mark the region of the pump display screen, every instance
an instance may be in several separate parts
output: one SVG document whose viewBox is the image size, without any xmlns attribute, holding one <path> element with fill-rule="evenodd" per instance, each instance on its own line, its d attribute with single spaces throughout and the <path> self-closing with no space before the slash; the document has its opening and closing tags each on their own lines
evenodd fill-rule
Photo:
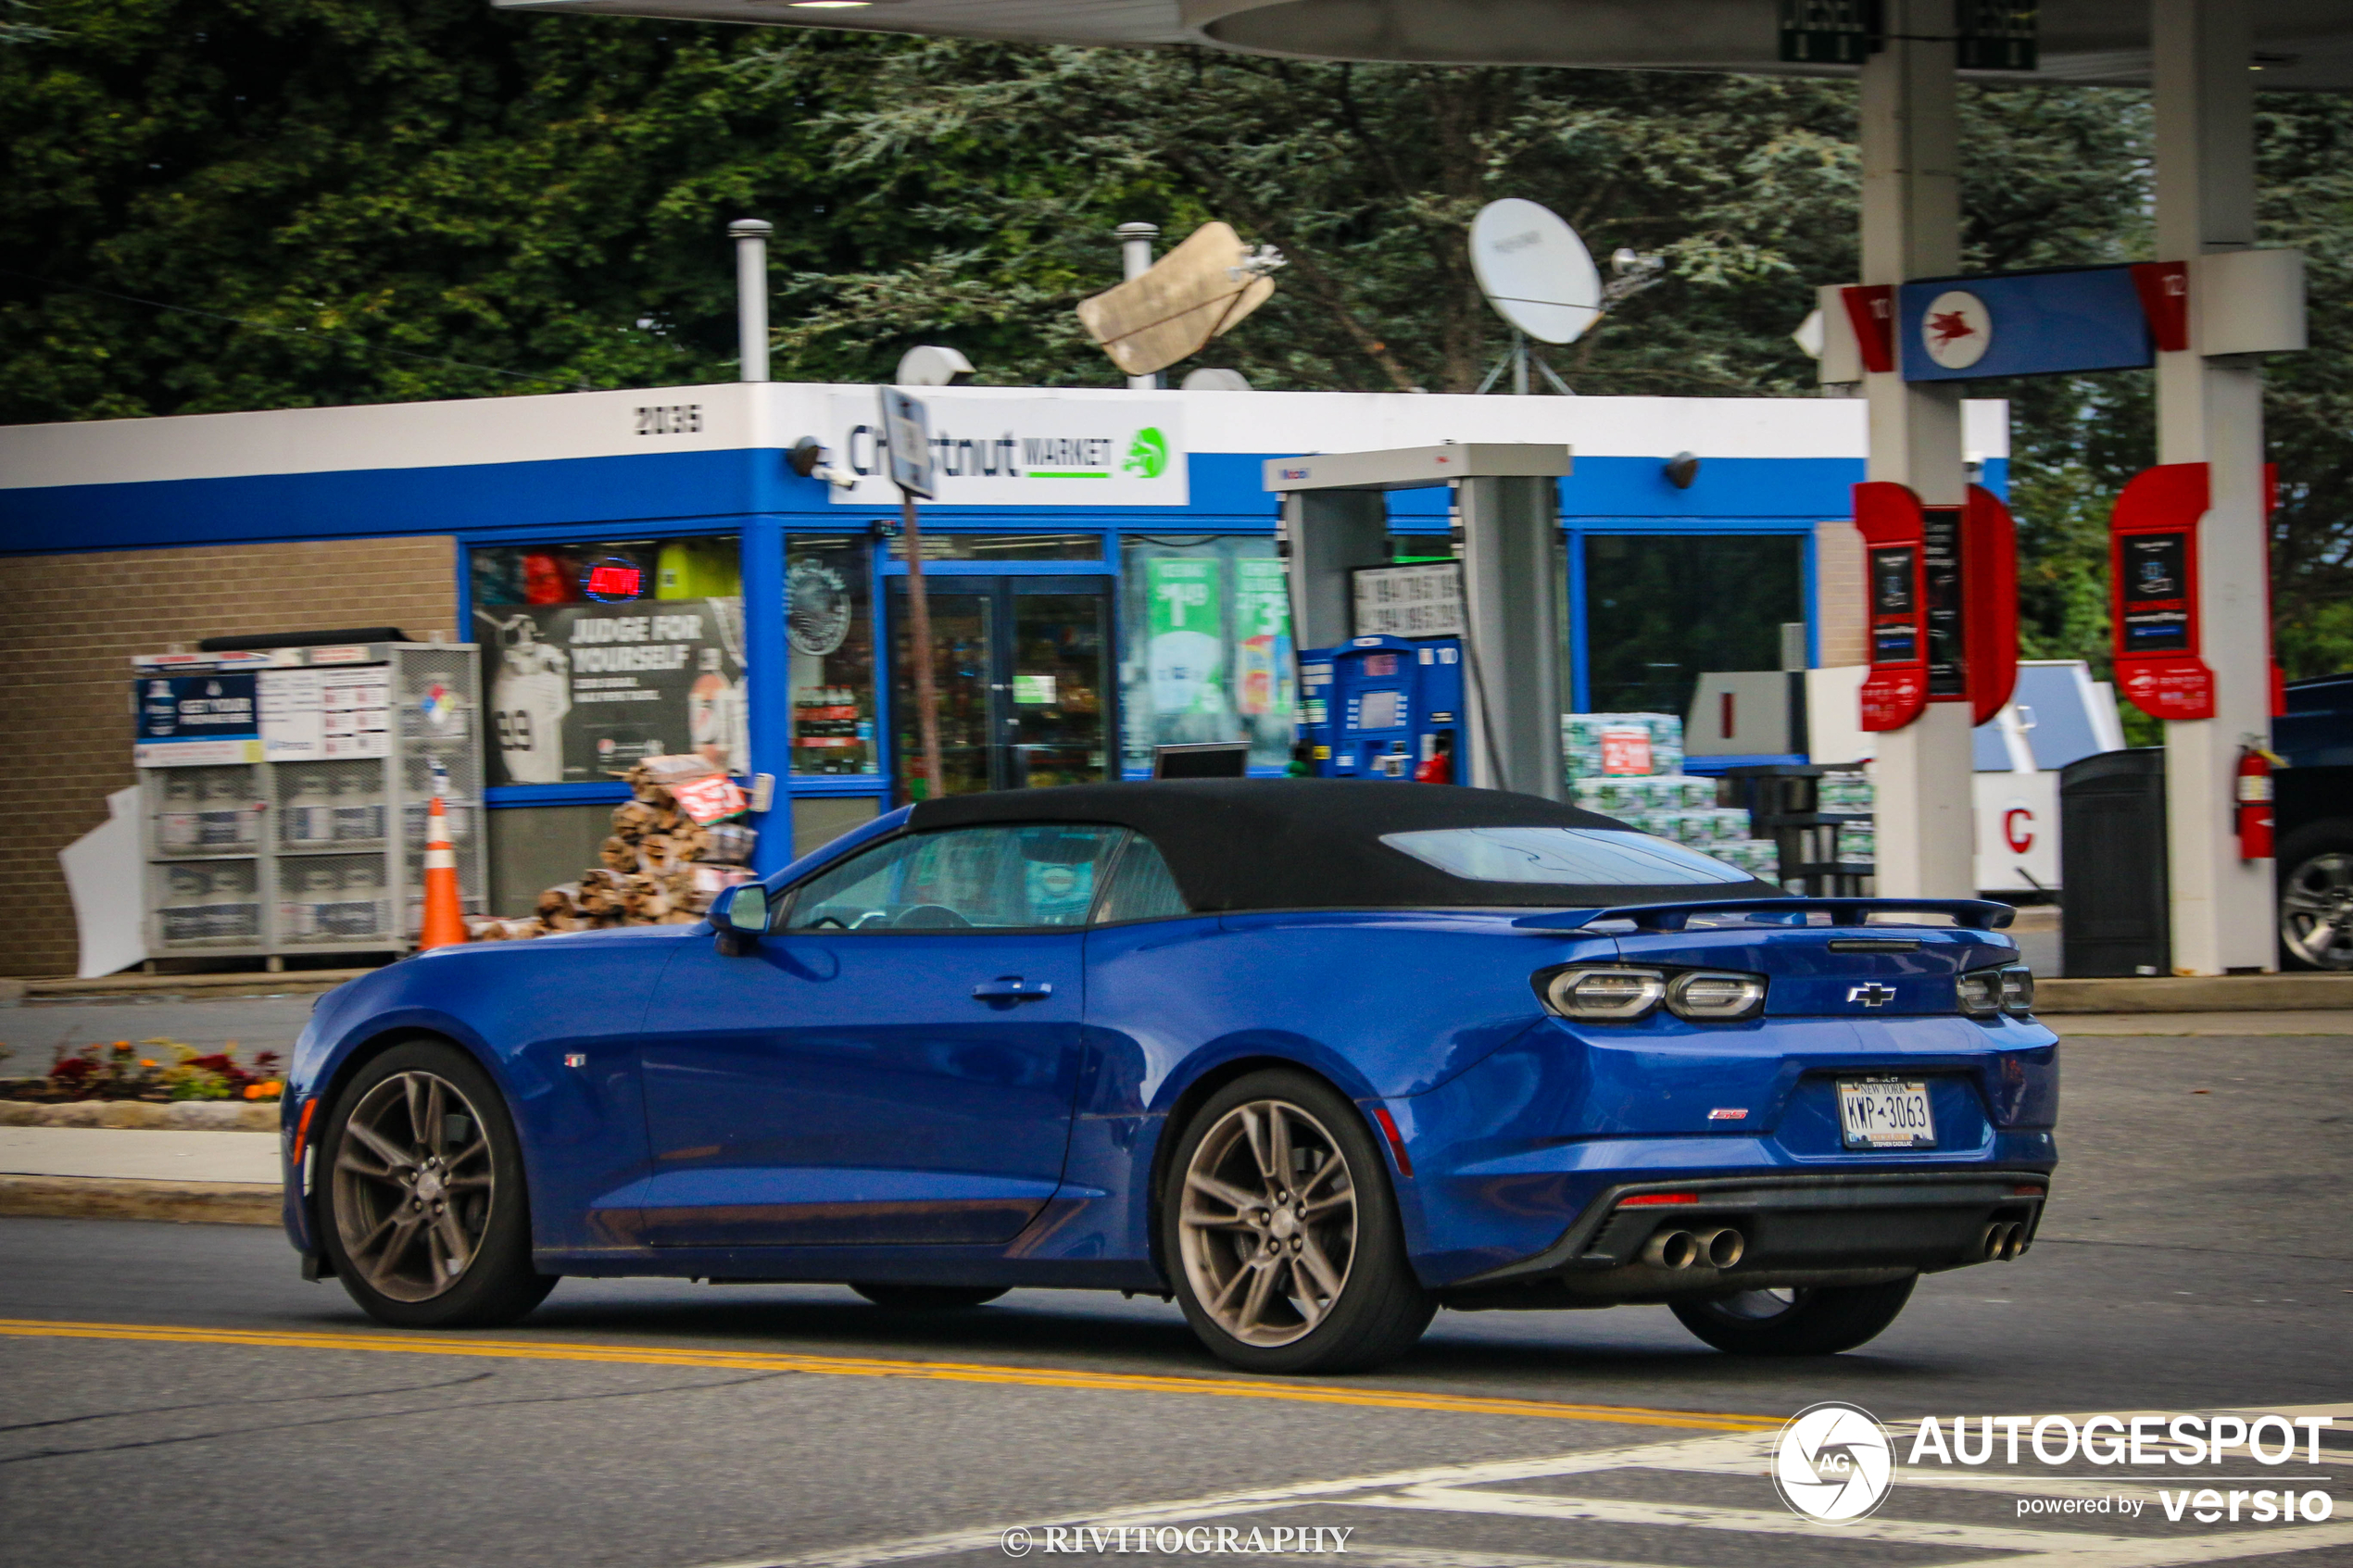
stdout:
<svg viewBox="0 0 2353 1568">
<path fill-rule="evenodd" d="M 1885 665 L 1915 662 L 1919 657 L 1915 582 L 1917 551 L 1908 546 L 1876 549 L 1870 552 L 1873 663 Z"/>
<path fill-rule="evenodd" d="M 2123 586 L 2123 652 L 2133 653 L 2188 651 L 2190 646 L 2187 587 L 2187 540 L 2181 532 L 2131 535 L 2121 541 L 2121 579 Z"/>
<path fill-rule="evenodd" d="M 1375 690 L 1363 693 L 1360 697 L 1357 727 L 1362 730 L 1382 730 L 1401 727 L 1405 721 L 1404 694 L 1394 690 Z M 1381 656 L 1394 662 L 1394 655 Z"/>
</svg>

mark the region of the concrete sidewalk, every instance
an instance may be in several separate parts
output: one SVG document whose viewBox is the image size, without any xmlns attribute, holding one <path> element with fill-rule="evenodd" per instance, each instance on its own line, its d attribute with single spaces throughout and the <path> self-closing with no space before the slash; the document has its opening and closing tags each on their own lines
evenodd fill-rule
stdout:
<svg viewBox="0 0 2353 1568">
<path fill-rule="evenodd" d="M 0 1126 L 0 1174 L 215 1183 L 277 1184 L 280 1178 L 278 1137 L 271 1133 L 167 1131 Z"/>
</svg>

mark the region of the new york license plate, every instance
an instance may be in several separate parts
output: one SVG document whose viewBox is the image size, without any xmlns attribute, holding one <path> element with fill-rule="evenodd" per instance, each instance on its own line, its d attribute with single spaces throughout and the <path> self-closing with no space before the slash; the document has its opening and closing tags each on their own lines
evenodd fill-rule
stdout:
<svg viewBox="0 0 2353 1568">
<path fill-rule="evenodd" d="M 1925 1082 L 1890 1078 L 1838 1079 L 1837 1087 L 1844 1148 L 1852 1148 L 1901 1149 L 1934 1148 L 1936 1136 Z"/>
</svg>

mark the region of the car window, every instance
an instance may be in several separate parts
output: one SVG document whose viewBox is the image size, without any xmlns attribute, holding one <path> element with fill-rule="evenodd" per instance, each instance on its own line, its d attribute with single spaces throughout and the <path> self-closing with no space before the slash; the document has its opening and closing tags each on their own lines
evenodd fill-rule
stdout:
<svg viewBox="0 0 2353 1568">
<path fill-rule="evenodd" d="M 1589 885 L 1645 885 L 1747 883 L 1749 873 L 1668 840 L 1629 830 L 1538 826 L 1426 830 L 1382 834 L 1381 842 L 1452 875 L 1477 882 Z"/>
<path fill-rule="evenodd" d="M 1149 839 L 1138 834 L 1128 841 L 1110 876 L 1104 897 L 1094 916 L 1097 923 L 1170 918 L 1191 913 L 1163 855 Z"/>
<path fill-rule="evenodd" d="M 1000 930 L 1083 925 L 1095 897 L 1099 869 L 1106 865 L 1126 830 L 1109 826 L 1036 824 L 954 829 L 898 838 L 858 855 L 799 887 L 793 897 L 783 929 L 790 931 L 905 932 L 978 928 Z"/>
</svg>

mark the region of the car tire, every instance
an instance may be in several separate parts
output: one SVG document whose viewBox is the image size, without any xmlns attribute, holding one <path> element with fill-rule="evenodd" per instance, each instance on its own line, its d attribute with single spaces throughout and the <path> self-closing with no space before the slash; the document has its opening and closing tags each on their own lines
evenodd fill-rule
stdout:
<svg viewBox="0 0 2353 1568">
<path fill-rule="evenodd" d="M 1365 1370 L 1402 1356 L 1420 1339 L 1437 1306 L 1412 1271 L 1387 1162 L 1360 1109 L 1329 1085 L 1301 1071 L 1255 1071 L 1217 1090 L 1176 1133 L 1160 1198 L 1162 1256 L 1180 1307 L 1202 1344 L 1229 1364 L 1261 1374 L 1330 1374 Z M 1269 1168 L 1283 1149 L 1290 1154 L 1288 1173 Z"/>
<path fill-rule="evenodd" d="M 398 1044 L 364 1064 L 338 1095 L 320 1141 L 313 1198 L 320 1238 L 335 1276 L 360 1308 L 379 1322 L 408 1328 L 485 1327 L 512 1323 L 535 1310 L 559 1281 L 533 1267 L 529 1210 L 520 1142 L 497 1085 L 471 1055 L 445 1040 L 419 1039 Z"/>
<path fill-rule="evenodd" d="M 2284 968 L 2336 972 L 2353 970 L 2353 822 L 2340 819 L 2310 823 L 2287 835 L 2278 846 L 2275 861 L 2278 889 L 2278 933 L 2281 962 Z"/>
<path fill-rule="evenodd" d="M 1834 1354 L 1857 1348 L 1884 1331 L 1898 1316 L 1913 1291 L 1918 1276 L 1880 1285 L 1747 1292 L 1669 1303 L 1672 1311 L 1692 1334 L 1720 1351 L 1735 1355 L 1803 1356 Z"/>
<path fill-rule="evenodd" d="M 891 1311 L 925 1311 L 976 1308 L 1006 1295 L 1008 1287 L 924 1286 L 864 1282 L 851 1282 L 849 1287 L 873 1304 Z"/>
</svg>

